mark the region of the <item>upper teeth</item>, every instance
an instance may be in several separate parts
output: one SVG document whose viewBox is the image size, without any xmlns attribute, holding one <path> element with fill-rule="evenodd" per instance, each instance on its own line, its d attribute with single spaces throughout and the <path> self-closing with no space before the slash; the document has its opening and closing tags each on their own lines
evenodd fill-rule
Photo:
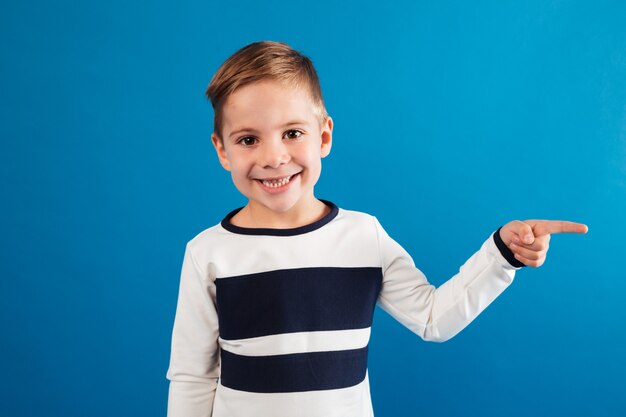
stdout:
<svg viewBox="0 0 626 417">
<path fill-rule="evenodd" d="M 271 188 L 275 188 L 283 186 L 290 182 L 291 176 L 280 179 L 270 180 L 262 180 L 262 183 L 266 186 Z"/>
</svg>

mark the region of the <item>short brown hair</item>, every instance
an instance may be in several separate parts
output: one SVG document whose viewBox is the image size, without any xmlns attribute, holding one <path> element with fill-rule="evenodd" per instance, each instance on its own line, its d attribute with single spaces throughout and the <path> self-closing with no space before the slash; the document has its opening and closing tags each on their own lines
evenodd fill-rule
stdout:
<svg viewBox="0 0 626 417">
<path fill-rule="evenodd" d="M 281 81 L 295 87 L 307 86 L 320 126 L 328 116 L 323 100 L 319 79 L 312 62 L 308 57 L 295 50 L 285 43 L 270 41 L 258 41 L 242 47 L 227 59 L 219 68 L 212 78 L 205 95 L 211 100 L 214 111 L 214 132 L 222 139 L 221 125 L 223 105 L 227 98 L 238 88 L 251 83 L 267 79 Z"/>
</svg>

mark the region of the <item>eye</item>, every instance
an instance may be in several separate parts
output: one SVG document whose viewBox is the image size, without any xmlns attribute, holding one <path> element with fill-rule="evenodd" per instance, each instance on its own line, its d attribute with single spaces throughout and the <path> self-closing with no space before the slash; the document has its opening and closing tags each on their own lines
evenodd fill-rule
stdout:
<svg viewBox="0 0 626 417">
<path fill-rule="evenodd" d="M 244 137 L 240 139 L 237 143 L 246 146 L 251 146 L 255 144 L 256 144 L 257 140 L 256 138 L 248 136 L 249 137 Z"/>
<path fill-rule="evenodd" d="M 292 130 L 288 130 L 286 133 L 287 138 L 291 139 L 295 139 L 299 138 L 302 134 L 302 132 L 298 130 L 294 129 L 290 129 Z"/>
</svg>

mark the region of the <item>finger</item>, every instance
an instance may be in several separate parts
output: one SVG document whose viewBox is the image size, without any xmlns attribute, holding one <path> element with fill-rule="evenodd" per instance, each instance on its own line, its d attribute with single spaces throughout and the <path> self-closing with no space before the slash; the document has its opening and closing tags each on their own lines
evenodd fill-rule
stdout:
<svg viewBox="0 0 626 417">
<path fill-rule="evenodd" d="M 533 243 L 535 239 L 535 236 L 533 232 L 532 225 L 526 222 L 519 221 L 515 221 L 514 224 L 515 225 L 513 231 L 518 236 L 522 243 L 528 245 Z"/>
<path fill-rule="evenodd" d="M 540 259 L 535 260 L 526 258 L 518 254 L 514 254 L 515 258 L 524 264 L 524 265 L 536 268 L 544 264 L 546 258 L 544 256 Z"/>
<path fill-rule="evenodd" d="M 547 250 L 536 250 L 528 249 L 522 246 L 517 245 L 511 242 L 510 248 L 513 253 L 519 255 L 524 258 L 530 260 L 538 260 L 546 257 Z"/>
<path fill-rule="evenodd" d="M 515 244 L 518 246 L 526 248 L 535 251 L 535 252 L 540 251 L 547 251 L 549 247 L 549 243 L 552 235 L 547 235 L 539 236 L 535 238 L 534 242 L 531 244 L 524 244 L 519 237 L 515 236 L 512 239 L 511 243 Z"/>
<path fill-rule="evenodd" d="M 583 234 L 588 232 L 588 228 L 585 224 L 566 221 L 544 220 L 529 220 L 525 221 L 532 226 L 532 229 L 535 236 L 540 236 L 548 234 L 565 233 L 574 233 Z"/>
</svg>

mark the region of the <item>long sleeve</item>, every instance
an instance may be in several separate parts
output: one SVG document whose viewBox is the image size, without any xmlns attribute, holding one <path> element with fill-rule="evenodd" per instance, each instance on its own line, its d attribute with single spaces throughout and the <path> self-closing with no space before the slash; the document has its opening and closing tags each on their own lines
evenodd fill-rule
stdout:
<svg viewBox="0 0 626 417">
<path fill-rule="evenodd" d="M 425 340 L 442 342 L 452 338 L 472 321 L 498 296 L 512 283 L 517 267 L 512 266 L 504 257 L 496 245 L 493 235 L 486 240 L 478 251 L 469 258 L 460 268 L 459 272 L 443 284 L 436 288 L 428 282 L 425 276 L 414 264 L 410 256 L 399 244 L 389 237 L 378 221 L 374 218 L 378 236 L 379 251 L 383 270 L 383 282 L 377 304 L 405 326 Z"/>
<path fill-rule="evenodd" d="M 166 377 L 170 381 L 168 403 L 168 417 L 211 417 L 214 397 L 220 372 L 218 337 L 218 320 L 215 299 L 216 301 L 215 285 L 206 272 L 201 269 L 193 255 L 191 245 L 187 244 L 182 267 L 176 314 L 173 327 L 170 363 Z"/>
</svg>

